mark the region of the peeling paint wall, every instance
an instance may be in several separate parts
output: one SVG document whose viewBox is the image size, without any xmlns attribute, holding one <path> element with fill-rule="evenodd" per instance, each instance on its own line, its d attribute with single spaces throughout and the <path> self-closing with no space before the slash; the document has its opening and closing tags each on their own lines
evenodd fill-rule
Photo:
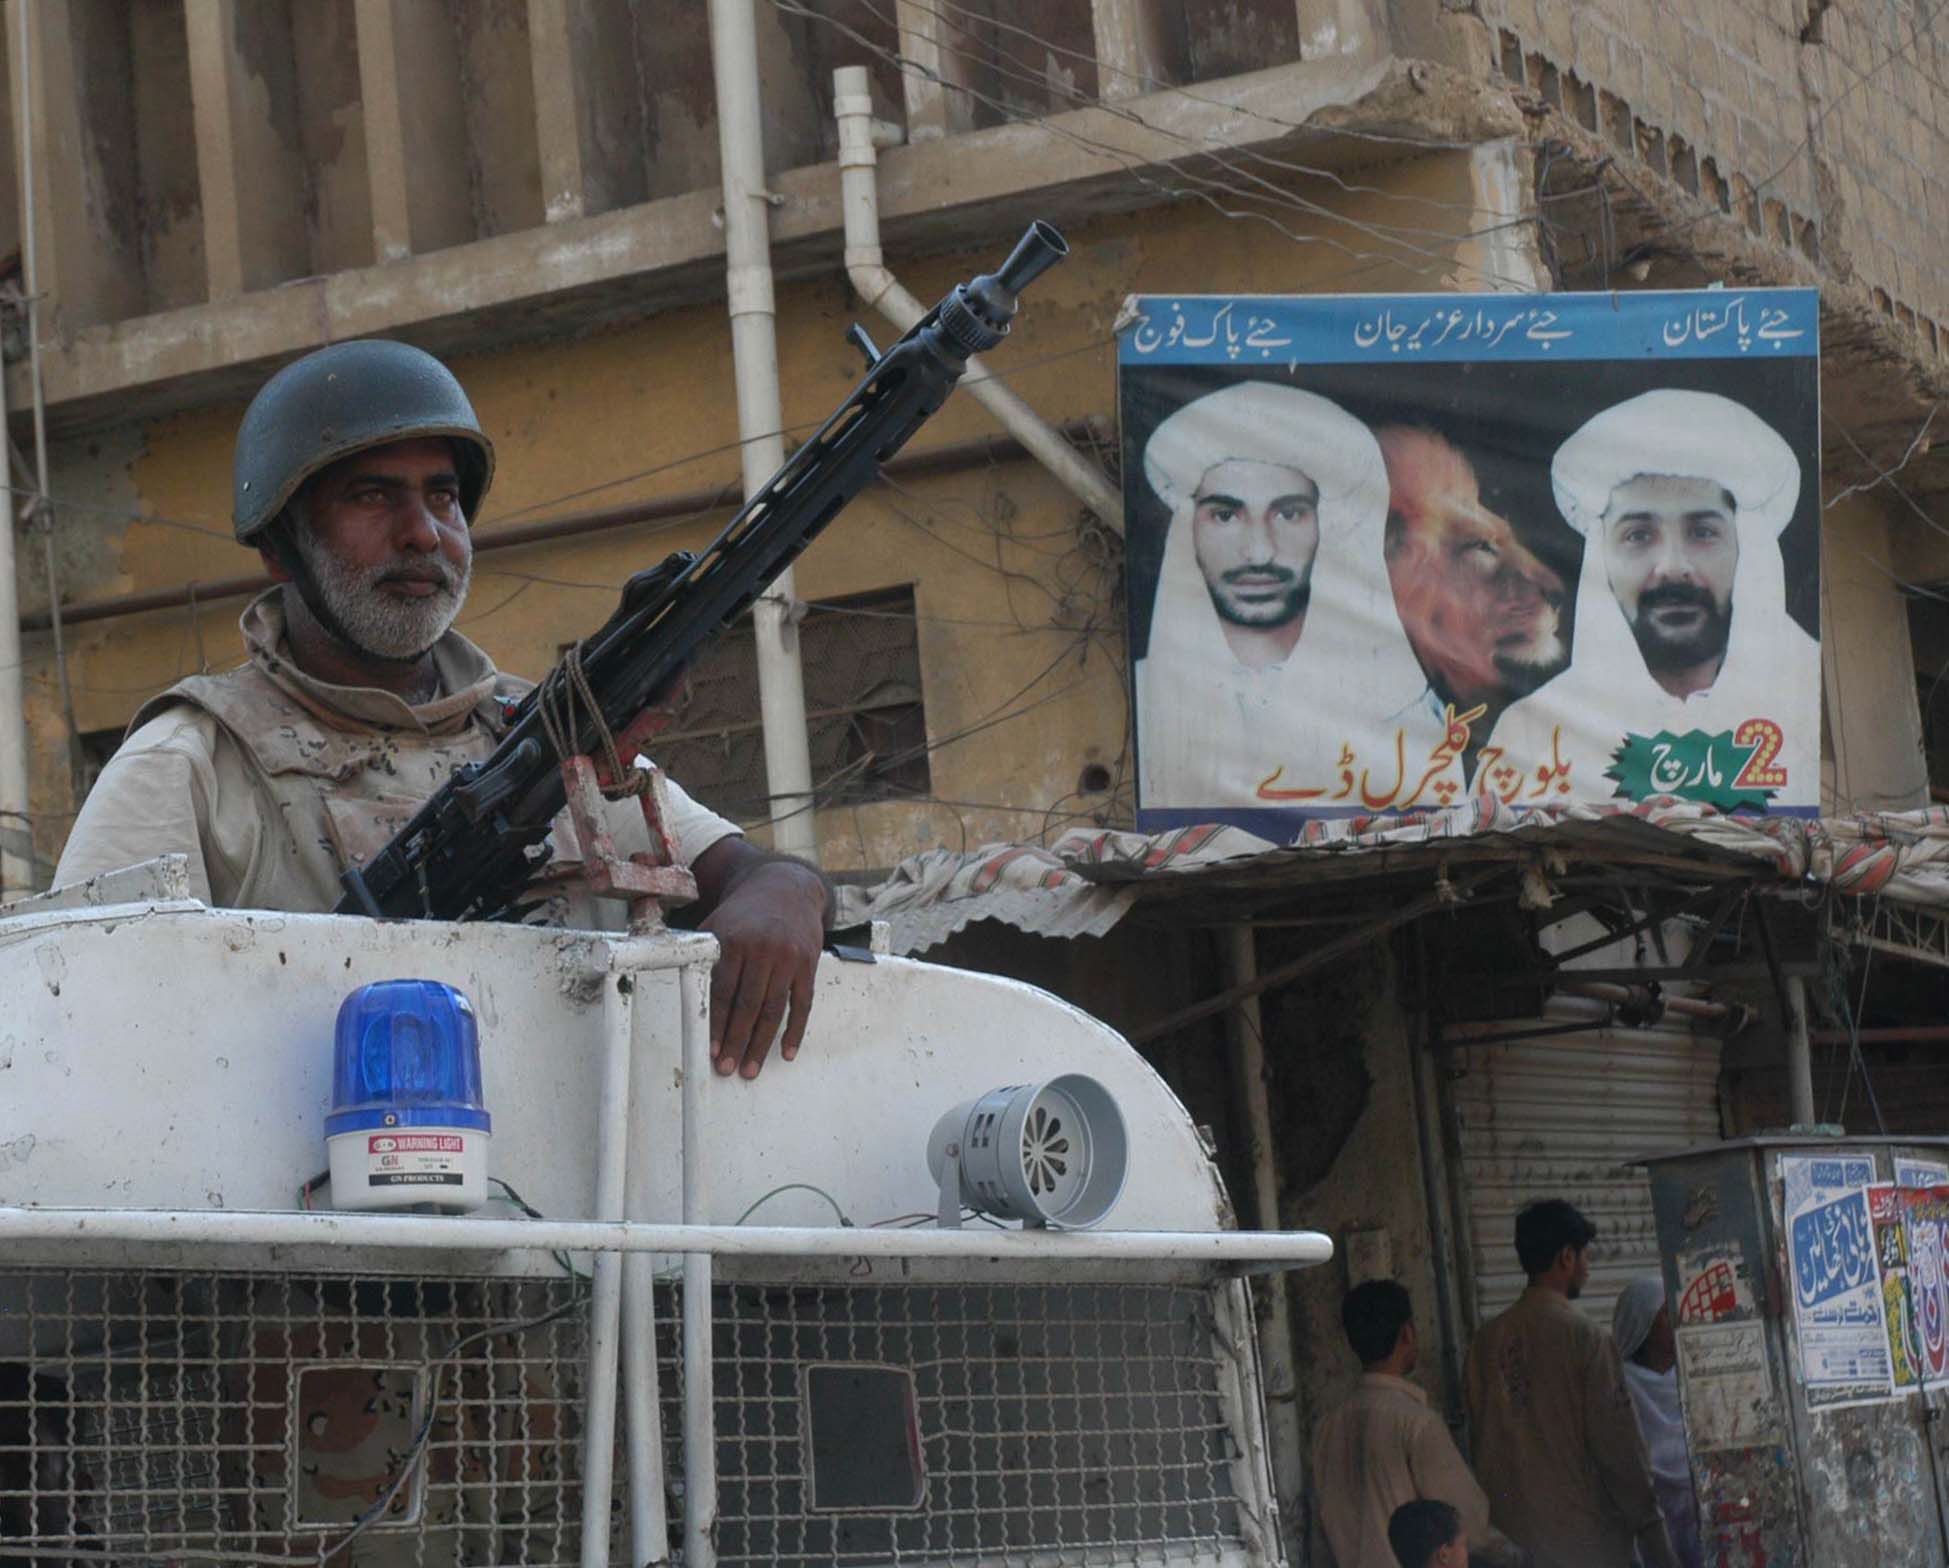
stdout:
<svg viewBox="0 0 1949 1568">
<path fill-rule="evenodd" d="M 1929 803 L 1929 776 L 1922 745 L 1914 653 L 1911 645 L 1906 596 L 1896 578 L 1895 535 L 1913 531 L 1913 519 L 1894 520 L 1874 498 L 1856 495 L 1827 509 L 1823 523 L 1821 618 L 1825 724 L 1823 810 L 1830 812 L 1904 810 Z"/>
<path fill-rule="evenodd" d="M 1379 943 L 1332 972 L 1270 994 L 1263 1008 L 1272 1112 L 1279 1139 L 1282 1220 L 1288 1227 L 1324 1230 L 1336 1243 L 1333 1263 L 1293 1275 L 1293 1314 L 1301 1430 L 1308 1454 L 1320 1419 L 1354 1389 L 1360 1371 L 1339 1321 L 1340 1302 L 1351 1285 L 1379 1273 L 1397 1280 L 1410 1292 L 1421 1349 L 1415 1376 L 1436 1410 L 1444 1409 L 1444 1344 L 1419 1146 L 1412 1072 L 1413 1021 L 1401 1005 L 1395 954 Z M 1261 937 L 1261 973 L 1304 950 L 1306 933 L 1286 932 Z"/>
</svg>

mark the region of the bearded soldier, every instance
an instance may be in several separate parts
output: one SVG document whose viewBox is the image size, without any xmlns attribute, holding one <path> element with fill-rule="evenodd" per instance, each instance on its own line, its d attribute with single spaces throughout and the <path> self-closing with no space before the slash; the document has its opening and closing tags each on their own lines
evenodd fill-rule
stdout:
<svg viewBox="0 0 1949 1568">
<path fill-rule="evenodd" d="M 214 906 L 325 912 L 338 902 L 341 872 L 370 858 L 459 765 L 485 758 L 506 728 L 508 706 L 529 684 L 499 673 L 485 653 L 452 628 L 468 594 L 473 552 L 470 529 L 494 476 L 494 450 L 460 384 L 435 358 L 402 343 L 366 339 L 313 352 L 272 376 L 245 411 L 235 456 L 234 523 L 238 541 L 257 550 L 275 583 L 241 617 L 248 662 L 224 674 L 191 676 L 146 704 L 85 802 L 59 863 L 57 886 L 172 852 L 187 855 L 194 892 Z M 667 825 L 676 857 L 696 876 L 700 924 L 723 948 L 712 982 L 711 1039 L 718 1072 L 755 1077 L 783 1021 L 782 1055 L 794 1056 L 805 1025 L 827 905 L 825 884 L 811 867 L 752 847 L 734 826 L 671 786 Z M 633 800 L 613 812 L 619 850 L 648 848 L 648 833 Z"/>
</svg>

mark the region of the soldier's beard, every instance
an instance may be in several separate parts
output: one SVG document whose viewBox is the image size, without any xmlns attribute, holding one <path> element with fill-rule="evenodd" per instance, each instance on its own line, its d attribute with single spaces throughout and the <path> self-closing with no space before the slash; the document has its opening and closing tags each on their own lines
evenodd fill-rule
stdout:
<svg viewBox="0 0 1949 1568">
<path fill-rule="evenodd" d="M 415 554 L 365 569 L 350 568 L 318 544 L 305 528 L 294 529 L 294 541 L 327 615 L 320 617 L 333 632 L 361 652 L 384 660 L 405 661 L 417 659 L 431 649 L 452 625 L 462 607 L 471 579 L 471 556 L 457 573 L 444 559 Z M 390 579 L 438 572 L 443 582 L 435 592 L 423 597 L 405 597 L 386 591 L 381 585 Z"/>
</svg>

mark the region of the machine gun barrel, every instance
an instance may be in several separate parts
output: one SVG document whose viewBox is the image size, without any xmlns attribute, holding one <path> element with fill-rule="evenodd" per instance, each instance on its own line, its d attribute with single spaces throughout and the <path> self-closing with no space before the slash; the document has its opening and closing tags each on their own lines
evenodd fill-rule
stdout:
<svg viewBox="0 0 1949 1568">
<path fill-rule="evenodd" d="M 658 700 L 709 641 L 741 615 L 943 403 L 966 369 L 967 357 L 994 347 L 1009 331 L 1022 289 L 1068 253 L 1055 228 L 1037 221 L 998 270 L 960 285 L 873 363 L 848 398 L 698 555 L 680 552 L 627 581 L 615 614 L 575 650 L 593 706 L 557 703 L 552 716 L 541 711 L 561 668 L 517 705 L 505 735 L 486 759 L 459 769 L 369 862 L 346 872 L 337 913 L 454 920 L 504 918 L 519 911 L 524 890 L 543 859 L 550 824 L 564 804 L 563 760 L 548 729 L 551 716 L 572 755 L 595 753 L 605 732 L 619 732 Z"/>
<path fill-rule="evenodd" d="M 1058 231 L 1048 224 L 1038 220 L 1030 226 L 993 277 L 997 286 L 1012 297 L 1018 296 L 1024 289 L 1068 254 L 1068 246 Z"/>
</svg>

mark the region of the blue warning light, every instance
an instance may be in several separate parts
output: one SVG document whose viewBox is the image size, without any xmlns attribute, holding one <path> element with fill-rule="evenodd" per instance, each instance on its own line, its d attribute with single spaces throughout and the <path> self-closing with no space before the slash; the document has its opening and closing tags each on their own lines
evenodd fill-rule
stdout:
<svg viewBox="0 0 1949 1568">
<path fill-rule="evenodd" d="M 336 1022 L 332 1109 L 325 1119 L 327 1137 L 375 1127 L 439 1127 L 491 1131 L 491 1119 L 484 1105 L 476 1013 L 466 994 L 438 981 L 405 979 L 369 983 L 350 994 L 341 1006 Z"/>
</svg>

